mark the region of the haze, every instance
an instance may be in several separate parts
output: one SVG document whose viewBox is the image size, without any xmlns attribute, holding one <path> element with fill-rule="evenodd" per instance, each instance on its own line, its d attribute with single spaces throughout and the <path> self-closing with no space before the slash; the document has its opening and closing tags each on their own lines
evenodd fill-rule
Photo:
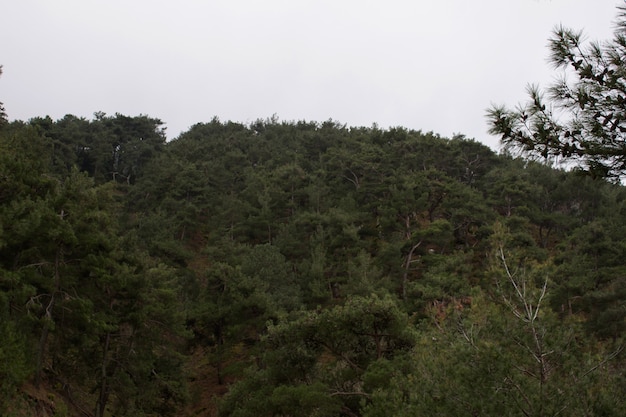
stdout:
<svg viewBox="0 0 626 417">
<path fill-rule="evenodd" d="M 491 103 L 515 104 L 525 99 L 525 86 L 529 83 L 548 84 L 557 73 L 547 64 L 547 40 L 557 24 L 584 30 L 588 38 L 602 40 L 612 37 L 617 2 L 604 0 L 484 0 L 471 2 L 458 0 L 406 1 L 307 0 L 151 1 L 20 0 L 5 3 L 0 18 L 4 41 L 0 46 L 0 64 L 5 68 L 0 83 L 0 97 L 11 120 L 50 115 L 54 120 L 69 114 L 90 118 L 97 111 L 130 115 L 146 114 L 165 121 L 170 140 L 196 123 L 209 121 L 212 117 L 246 123 L 275 115 L 282 120 L 334 120 L 352 126 L 400 126 L 434 132 L 447 137 L 460 133 L 496 148 L 497 138 L 488 136 L 484 113 Z"/>
</svg>

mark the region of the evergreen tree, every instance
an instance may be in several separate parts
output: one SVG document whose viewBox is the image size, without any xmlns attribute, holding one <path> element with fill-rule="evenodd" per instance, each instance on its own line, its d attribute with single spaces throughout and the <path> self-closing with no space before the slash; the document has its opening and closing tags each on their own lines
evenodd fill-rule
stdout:
<svg viewBox="0 0 626 417">
<path fill-rule="evenodd" d="M 7 115 L 5 111 L 4 106 L 2 102 L 0 102 L 0 127 L 2 127 L 2 125 L 7 123 L 8 119 L 7 120 Z M 0 65 L 0 77 L 2 74 L 2 65 Z"/>
<path fill-rule="evenodd" d="M 529 86 L 528 91 L 530 98 L 528 103 L 512 110 L 502 106 L 494 106 L 488 112 L 490 133 L 500 136 L 504 145 L 520 150 L 524 155 L 561 159 L 585 169 L 594 177 L 618 178 L 626 173 L 626 86 L 625 61 L 626 57 L 626 7 L 619 6 L 617 26 L 612 41 L 584 43 L 582 32 L 558 26 L 549 42 L 550 61 L 555 67 L 565 70 L 561 81 L 555 82 L 548 90 L 548 101 L 538 86 Z"/>
</svg>

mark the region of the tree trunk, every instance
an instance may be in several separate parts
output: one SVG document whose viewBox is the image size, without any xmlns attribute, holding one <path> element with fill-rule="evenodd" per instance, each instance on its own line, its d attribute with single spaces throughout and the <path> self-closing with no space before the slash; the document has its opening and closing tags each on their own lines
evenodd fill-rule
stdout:
<svg viewBox="0 0 626 417">
<path fill-rule="evenodd" d="M 40 337 L 37 355 L 37 360 L 35 372 L 35 386 L 39 387 L 41 382 L 44 363 L 44 359 L 46 354 L 51 323 L 54 321 L 52 313 L 56 302 L 57 293 L 60 289 L 60 271 L 59 271 L 62 253 L 61 252 L 61 248 L 57 248 L 54 265 L 54 282 L 50 300 L 45 310 L 43 328 Z"/>
<path fill-rule="evenodd" d="M 407 292 L 408 276 L 410 266 L 413 261 L 413 255 L 416 249 L 421 245 L 422 241 L 420 241 L 412 247 L 410 251 L 405 260 L 404 269 L 401 286 L 402 300 L 406 301 L 407 296 Z"/>
<path fill-rule="evenodd" d="M 104 415 L 106 404 L 108 400 L 109 394 L 109 389 L 107 375 L 108 353 L 110 342 L 111 333 L 107 332 L 103 351 L 103 355 L 100 372 L 100 382 L 98 398 L 96 404 L 95 410 L 94 417 L 103 417 Z"/>
</svg>

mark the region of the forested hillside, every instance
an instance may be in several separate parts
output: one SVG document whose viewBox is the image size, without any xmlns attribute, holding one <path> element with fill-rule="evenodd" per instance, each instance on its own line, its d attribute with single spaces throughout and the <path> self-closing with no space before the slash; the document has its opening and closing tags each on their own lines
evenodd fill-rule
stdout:
<svg viewBox="0 0 626 417">
<path fill-rule="evenodd" d="M 96 114 L 92 121 L 69 115 L 59 120 L 38 117 L 27 122 L 0 121 L 0 416 L 422 416 L 435 415 L 514 416 L 626 416 L 624 333 L 626 326 L 626 190 L 624 186 L 496 153 L 479 143 L 460 136 L 450 139 L 404 128 L 348 127 L 337 122 L 281 121 L 275 118 L 244 124 L 214 120 L 196 125 L 167 143 L 161 121 L 149 117 Z"/>
</svg>

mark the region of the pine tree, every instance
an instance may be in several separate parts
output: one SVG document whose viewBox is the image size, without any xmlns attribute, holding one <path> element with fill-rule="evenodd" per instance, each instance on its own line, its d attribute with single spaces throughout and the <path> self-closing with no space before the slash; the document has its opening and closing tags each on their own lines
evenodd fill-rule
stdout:
<svg viewBox="0 0 626 417">
<path fill-rule="evenodd" d="M 524 155 L 552 160 L 563 160 L 576 165 L 595 177 L 617 178 L 626 175 L 626 6 L 620 6 L 614 38 L 610 41 L 585 43 L 582 32 L 563 27 L 556 28 L 549 42 L 550 60 L 554 67 L 564 71 L 561 80 L 554 83 L 547 90 L 548 99 L 538 86 L 528 86 L 529 102 L 514 109 L 503 106 L 493 106 L 487 113 L 491 133 L 500 136 L 503 145 L 521 151 Z"/>
</svg>

